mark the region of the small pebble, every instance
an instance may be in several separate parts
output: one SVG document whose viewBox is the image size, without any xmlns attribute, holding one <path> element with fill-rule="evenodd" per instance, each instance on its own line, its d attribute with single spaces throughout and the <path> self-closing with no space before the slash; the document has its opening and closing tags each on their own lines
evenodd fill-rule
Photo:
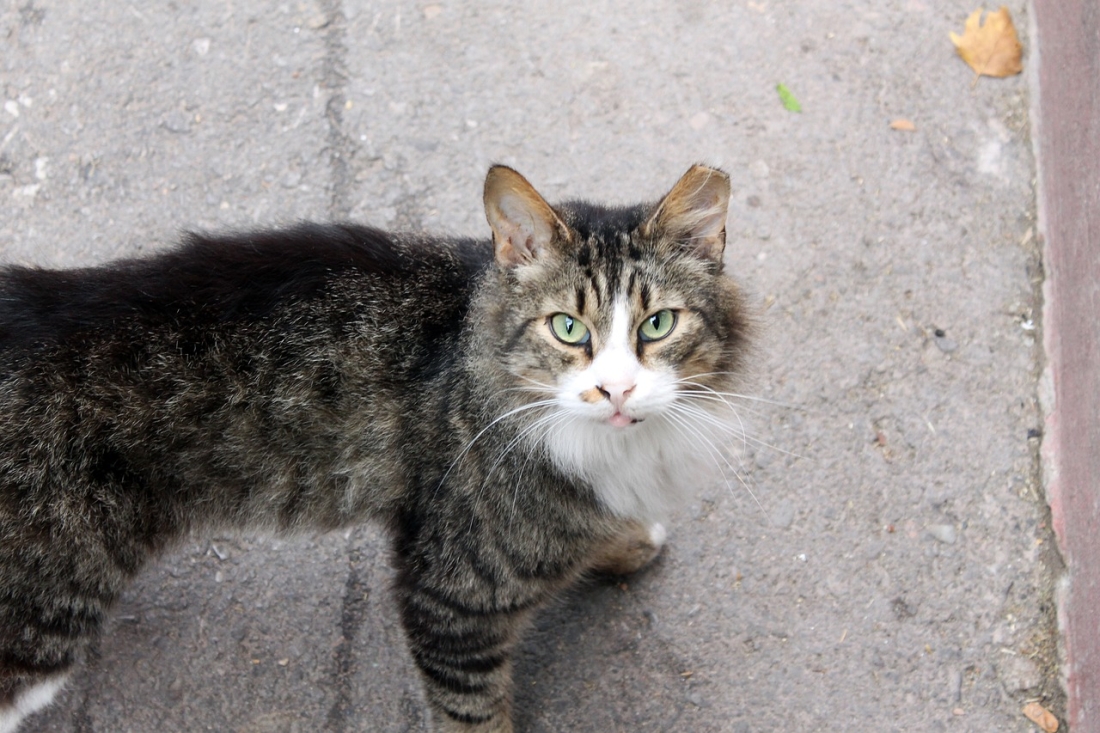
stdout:
<svg viewBox="0 0 1100 733">
<path fill-rule="evenodd" d="M 936 336 L 934 339 L 937 347 L 944 353 L 952 353 L 958 349 L 958 343 L 949 337 L 945 336 Z"/>
<path fill-rule="evenodd" d="M 957 537 L 955 526 L 948 524 L 931 525 L 928 529 L 928 534 L 932 537 L 940 542 L 947 544 L 955 544 Z"/>
<path fill-rule="evenodd" d="M 757 450 L 753 456 L 753 461 L 757 469 L 765 469 L 773 463 L 775 455 L 773 451 L 763 449 L 765 450 Z"/>
<path fill-rule="evenodd" d="M 177 110 L 168 114 L 162 122 L 162 126 L 170 132 L 178 134 L 182 134 L 190 132 L 190 117 L 181 111 Z"/>
<path fill-rule="evenodd" d="M 749 169 L 752 175 L 757 178 L 767 178 L 770 172 L 769 167 L 763 160 L 757 160 L 750 164 Z"/>
<path fill-rule="evenodd" d="M 1020 655 L 1013 655 L 999 659 L 996 665 L 997 674 L 1008 693 L 1013 694 L 1024 692 L 1038 688 L 1042 683 L 1042 675 L 1037 664 L 1028 657 Z"/>
<path fill-rule="evenodd" d="M 709 124 L 711 118 L 707 112 L 703 111 L 697 113 L 690 119 L 689 124 L 694 130 L 701 130 Z"/>
<path fill-rule="evenodd" d="M 782 500 L 772 512 L 769 518 L 770 524 L 774 527 L 782 529 L 787 529 L 792 525 L 795 514 L 795 509 L 792 503 L 787 500 Z"/>
</svg>

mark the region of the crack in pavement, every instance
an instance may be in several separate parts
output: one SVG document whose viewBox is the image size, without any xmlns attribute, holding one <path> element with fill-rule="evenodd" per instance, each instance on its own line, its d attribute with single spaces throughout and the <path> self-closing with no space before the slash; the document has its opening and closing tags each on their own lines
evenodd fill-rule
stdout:
<svg viewBox="0 0 1100 733">
<path fill-rule="evenodd" d="M 352 162 L 358 148 L 352 137 L 345 132 L 343 115 L 347 104 L 346 83 L 348 78 L 347 63 L 347 20 L 343 10 L 341 0 L 318 0 L 318 5 L 324 18 L 323 33 L 324 56 L 321 67 L 321 86 L 329 91 L 325 112 L 328 127 L 326 143 L 331 179 L 328 213 L 332 219 L 347 219 L 351 211 L 351 185 L 353 181 Z"/>
<path fill-rule="evenodd" d="M 352 706 L 352 677 L 356 666 L 355 643 L 365 620 L 369 590 L 363 581 L 362 572 L 362 551 L 352 545 L 348 555 L 349 569 L 342 601 L 340 621 L 341 640 L 335 649 L 333 679 L 335 696 L 326 718 L 325 729 L 337 733 L 347 730 Z M 356 542 L 354 532 L 348 544 Z"/>
</svg>

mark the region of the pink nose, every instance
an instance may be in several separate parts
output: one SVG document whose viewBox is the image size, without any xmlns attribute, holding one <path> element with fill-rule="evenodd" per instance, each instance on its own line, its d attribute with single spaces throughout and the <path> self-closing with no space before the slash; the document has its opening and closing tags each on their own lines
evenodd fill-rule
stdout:
<svg viewBox="0 0 1100 733">
<path fill-rule="evenodd" d="M 634 389 L 635 384 L 626 382 L 606 382 L 596 388 L 608 399 L 617 410 L 621 410 L 625 401 Z"/>
</svg>

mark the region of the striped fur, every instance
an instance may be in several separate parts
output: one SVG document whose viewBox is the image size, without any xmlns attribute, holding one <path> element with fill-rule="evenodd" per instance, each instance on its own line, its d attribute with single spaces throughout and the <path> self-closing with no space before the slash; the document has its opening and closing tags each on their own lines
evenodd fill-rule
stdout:
<svg viewBox="0 0 1100 733">
<path fill-rule="evenodd" d="M 485 201 L 493 242 L 392 234 L 354 225 L 314 225 L 225 236 L 192 236 L 178 248 L 149 258 L 66 272 L 11 267 L 0 272 L 0 729 L 13 731 L 21 717 L 46 704 L 97 632 L 124 585 L 154 556 L 192 531 L 244 530 L 278 532 L 328 530 L 371 519 L 391 528 L 398 575 L 396 593 L 413 658 L 422 672 L 437 731 L 511 731 L 511 652 L 527 620 L 545 601 L 591 567 L 626 573 L 649 561 L 664 542 L 658 520 L 720 457 L 721 445 L 739 424 L 728 399 L 743 375 L 749 328 L 739 291 L 721 271 L 728 179 L 716 170 L 696 166 L 657 204 L 610 208 L 575 202 L 551 207 L 513 170 L 494 166 L 486 180 Z M 664 308 L 675 312 L 675 329 L 656 341 L 641 338 L 641 325 Z M 561 312 L 589 330 L 586 343 L 562 342 L 550 322 Z"/>
</svg>

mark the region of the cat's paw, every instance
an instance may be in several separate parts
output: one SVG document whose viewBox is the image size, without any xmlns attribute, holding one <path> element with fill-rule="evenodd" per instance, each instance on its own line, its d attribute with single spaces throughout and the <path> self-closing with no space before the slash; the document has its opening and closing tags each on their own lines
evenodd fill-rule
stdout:
<svg viewBox="0 0 1100 733">
<path fill-rule="evenodd" d="M 657 522 L 647 525 L 634 521 L 626 522 L 624 529 L 600 549 L 595 558 L 592 567 L 595 572 L 616 575 L 625 575 L 634 573 L 647 565 L 659 555 L 667 539 L 667 532 L 663 524 Z"/>
</svg>

